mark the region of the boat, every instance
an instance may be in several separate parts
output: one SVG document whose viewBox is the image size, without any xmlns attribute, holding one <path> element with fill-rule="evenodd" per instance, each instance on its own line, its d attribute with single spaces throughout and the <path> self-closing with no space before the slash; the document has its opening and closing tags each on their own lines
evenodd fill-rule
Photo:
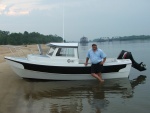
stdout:
<svg viewBox="0 0 150 113">
<path fill-rule="evenodd" d="M 80 38 L 80 43 L 88 43 L 88 38 L 83 36 L 84 37 Z"/>
<path fill-rule="evenodd" d="M 48 43 L 47 45 L 49 49 L 47 53 L 45 54 L 44 55 L 40 46 L 38 46 L 39 52 L 39 54 L 27 54 L 27 57 L 21 57 L 23 56 L 18 57 L 14 56 L 5 56 L 6 61 L 11 67 L 16 74 L 23 78 L 41 79 L 56 80 L 90 80 L 95 79 L 95 78 L 91 76 L 90 71 L 91 65 L 90 61 L 87 66 L 84 65 L 85 61 L 85 59 L 79 59 L 78 47 L 78 43 Z M 141 71 L 147 70 L 146 69 L 145 65 L 143 65 L 143 63 L 138 64 L 133 58 L 131 53 L 126 51 L 122 51 L 118 57 L 119 58 L 107 58 L 107 59 L 103 67 L 102 75 L 103 79 L 124 78 L 128 78 L 130 73 L 131 67 L 133 67 Z"/>
</svg>

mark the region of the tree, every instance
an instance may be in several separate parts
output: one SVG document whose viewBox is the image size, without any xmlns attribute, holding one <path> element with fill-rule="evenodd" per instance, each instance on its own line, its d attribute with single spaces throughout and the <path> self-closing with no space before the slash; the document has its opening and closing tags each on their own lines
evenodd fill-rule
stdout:
<svg viewBox="0 0 150 113">
<path fill-rule="evenodd" d="M 1 46 L 3 43 L 3 45 L 8 44 L 16 45 L 29 44 L 35 44 L 40 43 L 38 44 L 42 43 L 43 44 L 51 42 L 62 42 L 63 38 L 62 40 L 62 37 L 55 35 L 44 35 L 37 32 L 32 32 L 30 33 L 26 31 L 23 32 L 25 33 L 11 33 L 7 31 L 1 31 L 0 29 L 0 42 Z"/>
</svg>

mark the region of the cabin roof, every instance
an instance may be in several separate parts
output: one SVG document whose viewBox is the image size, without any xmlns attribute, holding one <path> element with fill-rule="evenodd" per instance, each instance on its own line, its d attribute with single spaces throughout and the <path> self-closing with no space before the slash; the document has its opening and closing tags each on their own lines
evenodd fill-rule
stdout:
<svg viewBox="0 0 150 113">
<path fill-rule="evenodd" d="M 78 43 L 50 43 L 46 44 L 47 46 L 56 47 L 63 47 L 76 48 L 78 47 Z"/>
</svg>

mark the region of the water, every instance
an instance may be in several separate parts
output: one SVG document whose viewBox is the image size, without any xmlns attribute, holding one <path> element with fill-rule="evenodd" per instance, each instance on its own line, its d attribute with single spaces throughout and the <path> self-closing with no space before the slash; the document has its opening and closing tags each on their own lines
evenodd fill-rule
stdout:
<svg viewBox="0 0 150 113">
<path fill-rule="evenodd" d="M 122 79 L 117 79 L 105 80 L 105 84 L 100 84 L 97 80 L 85 81 L 48 81 L 36 80 L 22 79 L 12 72 L 8 65 L 4 63 L 0 65 L 0 113 L 60 113 L 127 113 L 125 112 L 132 113 L 148 113 L 150 109 L 150 92 L 149 88 L 150 84 L 149 71 L 150 64 L 149 61 L 150 55 L 150 51 L 149 47 L 150 43 L 149 41 L 137 41 L 135 42 L 111 42 L 97 43 L 99 48 L 100 48 L 106 53 L 108 57 L 117 57 L 121 50 L 127 50 L 132 52 L 134 59 L 138 62 L 142 61 L 147 64 L 147 70 L 143 72 L 140 72 L 132 68 L 129 79 L 128 78 Z M 80 58 L 85 58 L 87 51 L 91 46 L 90 42 L 89 44 L 85 45 L 80 45 L 79 50 Z"/>
</svg>

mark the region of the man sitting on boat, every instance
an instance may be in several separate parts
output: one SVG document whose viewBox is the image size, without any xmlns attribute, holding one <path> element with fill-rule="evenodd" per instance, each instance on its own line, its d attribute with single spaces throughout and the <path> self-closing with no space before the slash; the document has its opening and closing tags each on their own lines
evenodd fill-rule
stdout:
<svg viewBox="0 0 150 113">
<path fill-rule="evenodd" d="M 91 49 L 88 51 L 86 60 L 85 65 L 86 67 L 88 64 L 88 60 L 90 59 L 92 65 L 91 66 L 91 75 L 96 78 L 101 82 L 105 82 L 104 81 L 102 78 L 101 74 L 103 66 L 104 62 L 105 64 L 106 59 L 106 55 L 101 49 L 97 48 L 97 45 L 96 44 L 92 44 L 92 49 Z"/>
</svg>

